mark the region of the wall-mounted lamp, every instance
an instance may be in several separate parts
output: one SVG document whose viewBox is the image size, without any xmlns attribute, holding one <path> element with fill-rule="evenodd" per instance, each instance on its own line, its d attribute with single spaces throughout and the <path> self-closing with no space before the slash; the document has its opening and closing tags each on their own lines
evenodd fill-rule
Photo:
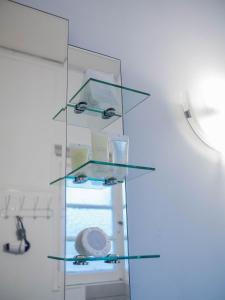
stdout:
<svg viewBox="0 0 225 300">
<path fill-rule="evenodd" d="M 204 77 L 201 77 L 197 80 L 188 94 L 187 101 L 185 105 L 184 110 L 185 116 L 194 131 L 201 140 L 216 151 L 225 153 L 225 76 L 216 74 L 208 76 Z"/>
</svg>

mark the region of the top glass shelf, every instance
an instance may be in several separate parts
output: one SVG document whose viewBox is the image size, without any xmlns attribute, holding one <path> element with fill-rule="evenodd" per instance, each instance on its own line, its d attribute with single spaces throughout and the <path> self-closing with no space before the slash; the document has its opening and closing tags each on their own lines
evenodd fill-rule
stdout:
<svg viewBox="0 0 225 300">
<path fill-rule="evenodd" d="M 150 96 L 150 94 L 145 92 L 129 88 L 119 85 L 91 78 L 71 97 L 68 104 L 57 113 L 53 118 L 55 120 L 62 121 L 66 121 L 66 111 L 67 113 L 67 124 L 72 125 L 90 128 L 103 129 L 131 110 Z"/>
</svg>

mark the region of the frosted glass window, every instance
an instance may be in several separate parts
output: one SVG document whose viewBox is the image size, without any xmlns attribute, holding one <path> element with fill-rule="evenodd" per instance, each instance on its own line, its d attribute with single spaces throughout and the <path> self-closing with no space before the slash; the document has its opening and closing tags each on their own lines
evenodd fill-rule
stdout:
<svg viewBox="0 0 225 300">
<path fill-rule="evenodd" d="M 115 245 L 115 234 L 113 231 L 115 227 L 114 224 L 114 216 L 112 204 L 111 188 L 107 187 L 103 189 L 79 188 L 81 187 L 75 188 L 67 187 L 67 192 L 66 225 L 66 257 L 73 257 L 78 255 L 74 245 L 77 235 L 84 229 L 90 227 L 100 227 L 111 239 L 111 253 L 114 253 Z M 87 265 L 83 266 L 75 265 L 71 262 L 66 262 L 66 271 L 69 273 L 86 273 L 114 271 L 116 265 L 106 264 L 101 261 L 97 262 L 91 262 Z"/>
<path fill-rule="evenodd" d="M 78 235 L 80 231 L 87 228 L 88 227 L 98 227 L 102 229 L 107 235 L 112 236 L 112 210 L 110 209 L 97 209 L 90 208 L 92 209 L 86 208 L 67 208 L 67 236 L 74 237 Z"/>
<path fill-rule="evenodd" d="M 92 204 L 97 206 L 98 205 L 102 205 L 111 206 L 111 188 L 107 187 L 103 189 L 94 189 L 88 188 L 90 189 L 80 188 L 76 188 L 72 187 L 74 188 L 67 188 L 66 192 L 67 196 L 67 204 L 86 204 L 90 205 Z"/>
</svg>

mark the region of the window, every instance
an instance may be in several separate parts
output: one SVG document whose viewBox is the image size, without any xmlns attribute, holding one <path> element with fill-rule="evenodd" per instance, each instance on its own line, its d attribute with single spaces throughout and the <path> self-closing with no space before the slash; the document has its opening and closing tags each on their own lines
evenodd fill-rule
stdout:
<svg viewBox="0 0 225 300">
<path fill-rule="evenodd" d="M 111 253 L 114 253 L 115 245 L 115 234 L 114 227 L 115 219 L 112 200 L 111 188 L 107 187 L 101 189 L 76 187 L 78 188 L 71 188 L 67 187 L 67 207 L 66 212 L 67 216 L 66 231 L 66 257 L 72 257 L 78 254 L 74 246 L 74 242 L 79 232 L 88 227 L 97 226 L 104 230 L 111 240 Z M 85 266 L 81 266 L 75 265 L 71 262 L 67 262 L 66 267 L 66 272 L 75 274 L 80 272 L 84 273 L 113 271 L 115 265 L 111 264 L 106 264 L 100 261 L 101 262 L 92 262 Z"/>
<path fill-rule="evenodd" d="M 66 191 L 67 195 L 66 220 L 66 257 L 72 257 L 78 255 L 74 245 L 76 238 L 80 231 L 88 227 L 97 226 L 104 230 L 111 240 L 111 254 L 126 255 L 127 253 L 127 239 L 125 186 L 124 184 L 108 187 L 100 185 L 91 184 L 79 185 L 76 187 L 67 187 Z M 87 265 L 75 265 L 71 262 L 66 262 L 66 285 L 72 285 L 81 283 L 113 281 L 126 279 L 127 274 L 128 262 L 126 261 L 122 261 L 118 264 L 107 264 L 102 261 L 98 261 L 96 262 L 91 262 Z"/>
</svg>

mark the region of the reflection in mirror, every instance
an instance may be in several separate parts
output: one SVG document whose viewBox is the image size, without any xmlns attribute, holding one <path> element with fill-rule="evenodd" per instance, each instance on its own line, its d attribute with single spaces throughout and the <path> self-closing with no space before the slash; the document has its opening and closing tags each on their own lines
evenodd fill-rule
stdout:
<svg viewBox="0 0 225 300">
<path fill-rule="evenodd" d="M 62 300 L 64 296 L 64 269 L 63 264 L 48 260 L 47 256 L 53 253 L 63 255 L 63 230 L 62 223 L 64 199 L 63 194 L 63 189 L 59 190 L 49 186 L 51 179 L 64 173 L 63 145 L 65 145 L 65 132 L 64 125 L 52 121 L 52 115 L 56 106 L 65 106 L 67 78 L 67 44 L 68 24 L 67 20 L 12 2 L 2 0 L 0 4 L 0 134 L 1 138 L 0 159 L 0 237 L 1 241 L 0 256 L 1 273 L 0 278 L 0 298 L 6 300 L 41 300 Z"/>
<path fill-rule="evenodd" d="M 66 256 L 71 258 L 75 256 L 98 258 L 114 255 L 121 256 L 127 255 L 126 199 L 124 183 L 110 186 L 93 179 L 83 183 L 74 183 L 74 179 L 66 179 Z M 126 260 L 115 261 L 110 263 L 104 260 L 92 261 L 82 263 L 66 262 L 65 274 L 66 282 L 66 300 L 79 299 L 79 300 L 106 299 L 129 300 L 129 287 L 128 264 Z M 121 118 L 111 119 L 105 119 L 90 113 L 76 113 L 73 109 L 70 113 L 67 109 L 67 159 L 66 168 L 67 174 L 89 159 L 95 159 L 101 161 L 112 161 L 112 150 L 109 145 L 114 136 L 123 136 L 123 128 Z M 91 78 L 116 84 L 121 84 L 120 60 L 69 45 L 68 56 L 68 104 L 80 87 Z M 100 95 L 104 94 L 108 96 L 111 108 L 116 106 L 116 110 L 121 110 L 121 96 L 114 99 L 113 90 L 99 86 L 93 85 L 83 92 L 81 102 L 87 102 L 98 108 L 104 104 L 100 99 Z M 99 166 L 94 173 L 100 176 L 105 170 Z M 81 182 L 86 180 L 81 177 Z"/>
</svg>

